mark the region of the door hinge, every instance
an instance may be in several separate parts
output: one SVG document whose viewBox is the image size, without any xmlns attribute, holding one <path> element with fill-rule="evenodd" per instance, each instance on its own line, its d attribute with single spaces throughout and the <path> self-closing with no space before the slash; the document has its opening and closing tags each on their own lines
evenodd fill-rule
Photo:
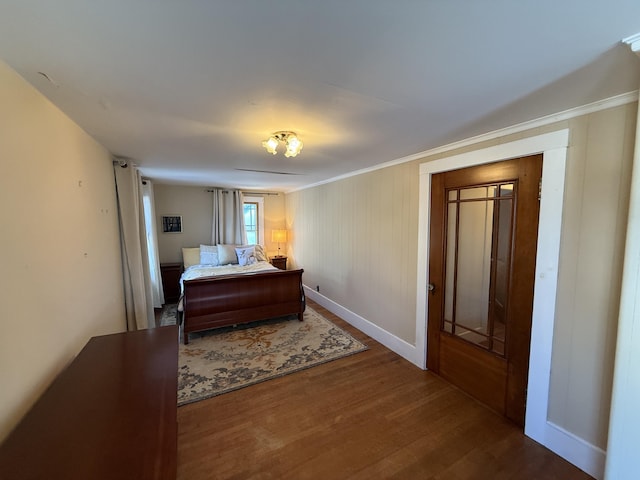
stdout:
<svg viewBox="0 0 640 480">
<path fill-rule="evenodd" d="M 540 179 L 539 182 L 539 189 L 538 198 L 539 202 L 541 200 L 542 184 L 542 179 Z"/>
</svg>

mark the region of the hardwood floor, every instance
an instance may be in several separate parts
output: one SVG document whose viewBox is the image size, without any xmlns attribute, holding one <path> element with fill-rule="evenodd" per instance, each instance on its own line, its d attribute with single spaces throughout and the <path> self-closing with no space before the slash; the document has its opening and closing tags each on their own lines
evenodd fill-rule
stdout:
<svg viewBox="0 0 640 480">
<path fill-rule="evenodd" d="M 587 479 L 591 477 L 524 435 L 516 426 L 473 400 L 432 373 L 421 370 L 352 327 L 310 300 L 310 306 L 367 344 L 371 350 L 240 390 L 178 408 L 178 479 L 388 479 Z"/>
</svg>

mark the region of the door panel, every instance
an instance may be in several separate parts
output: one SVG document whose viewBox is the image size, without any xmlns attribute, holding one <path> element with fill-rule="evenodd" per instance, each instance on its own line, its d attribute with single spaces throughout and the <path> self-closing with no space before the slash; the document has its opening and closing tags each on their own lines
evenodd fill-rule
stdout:
<svg viewBox="0 0 640 480">
<path fill-rule="evenodd" d="M 461 388 L 504 415 L 522 425 L 524 421 L 534 279 L 539 205 L 538 196 L 542 165 L 542 155 L 528 157 L 438 174 L 432 177 L 429 282 L 435 286 L 429 297 L 428 350 L 427 367 Z"/>
<path fill-rule="evenodd" d="M 488 355 L 484 356 L 477 354 L 477 347 L 469 343 L 460 341 L 449 335 L 442 335 L 441 340 L 441 368 L 439 373 L 443 378 L 469 393 L 473 392 L 474 397 L 496 411 L 503 411 L 505 398 L 504 394 L 507 383 L 507 369 L 506 360 L 497 356 Z"/>
</svg>

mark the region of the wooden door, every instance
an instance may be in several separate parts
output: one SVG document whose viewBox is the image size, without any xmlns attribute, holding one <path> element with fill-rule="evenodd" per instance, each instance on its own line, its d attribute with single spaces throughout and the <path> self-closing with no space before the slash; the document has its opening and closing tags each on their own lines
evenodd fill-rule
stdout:
<svg viewBox="0 0 640 480">
<path fill-rule="evenodd" d="M 429 275 L 428 368 L 516 423 L 524 426 L 536 254 L 542 155 L 526 157 L 437 174 L 432 177 Z"/>
</svg>

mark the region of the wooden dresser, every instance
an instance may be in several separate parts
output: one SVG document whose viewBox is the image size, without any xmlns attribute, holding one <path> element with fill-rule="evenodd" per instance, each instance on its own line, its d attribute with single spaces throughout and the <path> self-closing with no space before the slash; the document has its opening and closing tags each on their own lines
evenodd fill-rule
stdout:
<svg viewBox="0 0 640 480">
<path fill-rule="evenodd" d="M 168 326 L 155 329 L 93 337 L 75 359 L 54 381 L 23 419 L 0 446 L 0 479 L 95 480 L 106 479 L 117 480 L 175 479 L 177 466 L 177 379 L 178 333 L 176 326 Z"/>
</svg>

